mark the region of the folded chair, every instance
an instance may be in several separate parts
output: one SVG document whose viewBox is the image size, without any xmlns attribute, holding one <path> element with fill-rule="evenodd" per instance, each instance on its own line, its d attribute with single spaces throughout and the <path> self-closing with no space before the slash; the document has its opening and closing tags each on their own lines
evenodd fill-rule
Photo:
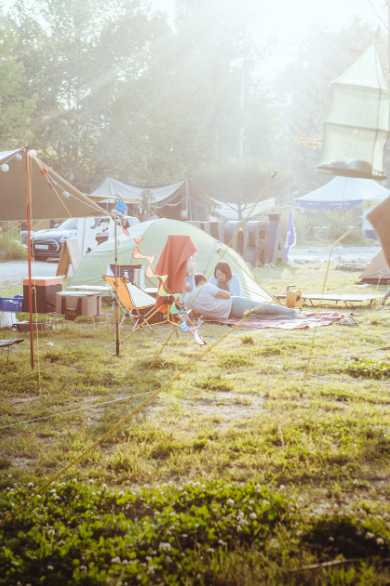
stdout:
<svg viewBox="0 0 390 586">
<path fill-rule="evenodd" d="M 172 314 L 172 307 L 174 299 L 158 296 L 157 300 L 133 284 L 128 282 L 126 278 L 107 275 L 103 277 L 105 282 L 111 287 L 120 305 L 124 310 L 126 314 L 132 318 L 134 323 L 133 329 L 135 330 L 139 328 L 156 324 L 170 323 L 173 325 L 178 325 Z"/>
</svg>

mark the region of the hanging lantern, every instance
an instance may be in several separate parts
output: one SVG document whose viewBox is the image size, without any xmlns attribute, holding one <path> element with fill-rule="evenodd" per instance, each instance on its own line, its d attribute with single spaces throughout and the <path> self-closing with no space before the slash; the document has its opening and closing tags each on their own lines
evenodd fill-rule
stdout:
<svg viewBox="0 0 390 586">
<path fill-rule="evenodd" d="M 376 49 L 372 46 L 349 68 L 338 78 L 332 84 L 332 93 L 329 116 L 325 124 L 322 161 L 318 168 L 334 175 L 375 179 L 380 180 L 385 179 L 383 167 L 383 156 L 384 148 L 389 132 L 390 101 L 388 88 L 382 66 Z"/>
</svg>

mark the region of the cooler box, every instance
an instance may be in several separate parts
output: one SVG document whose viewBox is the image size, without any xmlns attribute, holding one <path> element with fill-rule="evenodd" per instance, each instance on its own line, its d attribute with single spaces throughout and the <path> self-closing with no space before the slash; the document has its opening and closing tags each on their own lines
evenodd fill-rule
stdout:
<svg viewBox="0 0 390 586">
<path fill-rule="evenodd" d="M 56 293 L 63 289 L 63 277 L 37 277 L 32 279 L 32 283 L 33 289 L 32 293 L 33 303 L 33 313 L 50 313 L 56 311 Z M 28 312 L 28 279 L 23 280 L 23 295 L 24 299 L 23 306 L 23 311 Z"/>
<path fill-rule="evenodd" d="M 56 293 L 56 313 L 64 315 L 65 319 L 72 320 L 76 319 L 78 316 L 95 317 L 101 315 L 101 297 L 97 294 L 78 291 L 65 291 Z"/>
</svg>

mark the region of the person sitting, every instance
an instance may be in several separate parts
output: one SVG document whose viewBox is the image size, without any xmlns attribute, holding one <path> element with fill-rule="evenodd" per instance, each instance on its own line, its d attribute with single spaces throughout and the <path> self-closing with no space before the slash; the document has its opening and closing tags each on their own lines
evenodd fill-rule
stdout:
<svg viewBox="0 0 390 586">
<path fill-rule="evenodd" d="M 215 266 L 214 275 L 208 281 L 220 289 L 224 290 L 229 291 L 231 295 L 237 296 L 241 296 L 241 288 L 239 280 L 232 272 L 230 265 L 226 262 L 220 262 Z"/>
<path fill-rule="evenodd" d="M 192 310 L 206 318 L 218 320 L 237 319 L 243 318 L 247 313 L 262 317 L 285 318 L 289 319 L 299 317 L 299 311 L 279 305 L 266 302 L 261 302 L 240 296 L 232 296 L 228 290 L 221 289 L 212 283 L 207 281 L 206 277 L 200 273 L 194 275 L 195 289 L 184 294 L 183 298 L 183 302 L 186 308 Z"/>
</svg>

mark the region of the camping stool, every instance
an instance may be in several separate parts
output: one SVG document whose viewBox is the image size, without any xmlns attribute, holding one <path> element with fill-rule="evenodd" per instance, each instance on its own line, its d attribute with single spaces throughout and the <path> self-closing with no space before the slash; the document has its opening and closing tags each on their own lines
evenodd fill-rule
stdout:
<svg viewBox="0 0 390 586">
<path fill-rule="evenodd" d="M 8 363 L 9 359 L 10 348 L 23 342 L 25 340 L 22 338 L 15 338 L 11 339 L 1 339 L 0 342 L 0 349 L 7 350 L 7 361 Z"/>
</svg>

